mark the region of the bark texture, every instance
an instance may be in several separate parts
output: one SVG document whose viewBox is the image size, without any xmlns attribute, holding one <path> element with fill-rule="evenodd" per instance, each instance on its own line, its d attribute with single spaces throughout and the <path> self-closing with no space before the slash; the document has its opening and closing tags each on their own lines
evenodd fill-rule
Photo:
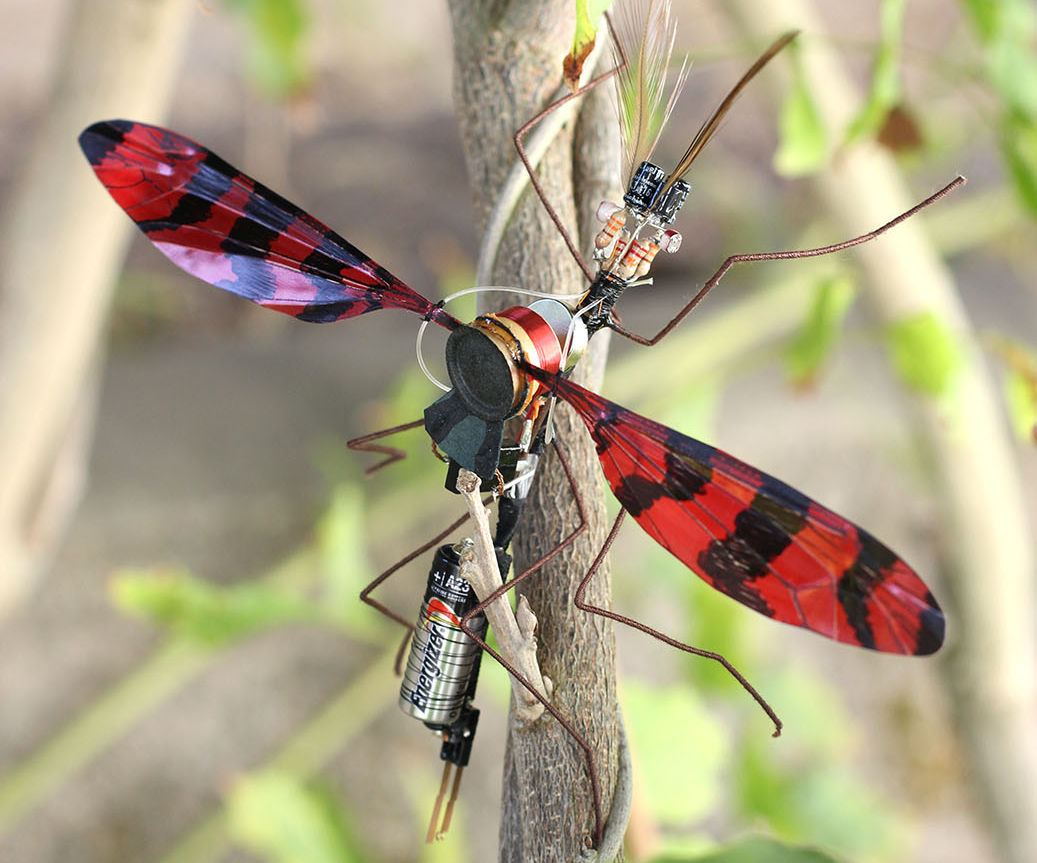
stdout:
<svg viewBox="0 0 1037 863">
<path fill-rule="evenodd" d="M 455 97 L 477 219 L 484 227 L 498 188 L 516 158 L 511 138 L 515 130 L 547 104 L 560 81 L 561 60 L 572 41 L 573 11 L 568 0 L 505 3 L 474 0 L 450 0 L 455 46 Z M 616 771 L 618 738 L 613 635 L 608 621 L 574 610 L 571 596 L 604 539 L 604 502 L 595 450 L 579 419 L 563 406 L 554 414 L 559 440 L 575 470 L 589 519 L 588 529 L 568 550 L 533 578 L 525 592 L 539 620 L 539 659 L 542 670 L 554 683 L 553 702 L 589 740 L 596 754 L 605 817 L 609 810 Z M 594 828 L 594 813 L 585 761 L 581 750 L 553 718 L 546 715 L 528 727 L 512 721 L 505 761 L 500 860 L 529 862 L 573 860 L 586 848 Z M 575 235 L 577 212 L 591 216 L 600 198 L 617 195 L 618 161 L 615 148 L 614 115 L 601 94 L 584 108 L 574 144 L 573 129 L 564 129 L 543 160 L 538 173 L 551 200 Z M 586 283 L 534 194 L 524 195 L 506 233 L 493 274 L 493 284 L 560 293 L 580 291 Z M 578 510 L 554 454 L 549 451 L 538 472 L 524 524 L 515 541 L 515 572 L 554 546 L 578 524 Z M 591 387 L 600 381 L 606 340 L 599 334 L 576 376 Z M 594 604 L 609 605 L 608 573 L 603 571 L 587 598 Z M 529 299 L 499 300 L 498 308 Z"/>
</svg>

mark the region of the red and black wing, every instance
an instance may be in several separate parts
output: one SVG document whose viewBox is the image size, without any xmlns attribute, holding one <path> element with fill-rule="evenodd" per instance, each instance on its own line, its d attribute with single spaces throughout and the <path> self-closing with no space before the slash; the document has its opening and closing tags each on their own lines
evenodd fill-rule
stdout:
<svg viewBox="0 0 1037 863">
<path fill-rule="evenodd" d="M 192 140 L 163 128 L 120 119 L 92 124 L 80 135 L 79 144 L 103 185 L 151 241 L 177 266 L 213 285 L 270 308 L 312 323 L 346 319 L 382 308 L 402 308 L 427 317 L 452 330 L 460 322 L 416 292 L 319 221 Z"/>
<path fill-rule="evenodd" d="M 939 649 L 944 637 L 944 616 L 928 588 L 906 563 L 870 534 L 782 482 L 718 450 L 627 410 L 567 380 L 526 368 L 576 409 L 592 434 L 607 480 L 620 503 L 656 541 L 718 590 L 768 617 L 806 628 L 836 640 L 889 653 L 927 655 Z"/>
</svg>

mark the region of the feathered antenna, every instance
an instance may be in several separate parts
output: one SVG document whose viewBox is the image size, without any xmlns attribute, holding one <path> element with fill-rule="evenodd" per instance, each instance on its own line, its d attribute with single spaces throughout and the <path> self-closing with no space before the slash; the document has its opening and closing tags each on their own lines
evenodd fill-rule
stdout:
<svg viewBox="0 0 1037 863">
<path fill-rule="evenodd" d="M 629 182 L 636 166 L 650 158 L 660 133 L 668 118 L 688 73 L 688 65 L 686 59 L 667 96 L 665 82 L 676 33 L 676 23 L 672 16 L 669 0 L 650 0 L 646 12 L 641 4 L 626 4 L 618 14 L 616 38 L 624 48 L 637 44 L 637 52 L 626 51 L 627 63 L 616 77 L 620 124 L 624 153 L 624 171 Z"/>
<path fill-rule="evenodd" d="M 799 31 L 789 31 L 781 36 L 763 53 L 734 86 L 713 113 L 699 129 L 685 153 L 672 172 L 665 186 L 664 191 L 683 176 L 717 130 L 721 121 L 745 86 L 769 61 L 797 36 Z"/>
</svg>

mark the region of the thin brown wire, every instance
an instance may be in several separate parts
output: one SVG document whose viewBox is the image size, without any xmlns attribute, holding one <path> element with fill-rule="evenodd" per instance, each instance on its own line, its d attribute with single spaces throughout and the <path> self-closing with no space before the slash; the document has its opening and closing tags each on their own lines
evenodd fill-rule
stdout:
<svg viewBox="0 0 1037 863">
<path fill-rule="evenodd" d="M 673 330 L 706 296 L 716 286 L 731 267 L 738 263 L 807 258 L 831 254 L 872 240 L 941 199 L 966 181 L 965 177 L 959 176 L 935 193 L 883 225 L 865 234 L 830 245 L 808 249 L 733 255 L 727 258 L 717 270 L 703 285 L 698 292 L 676 315 L 651 338 L 645 337 L 627 330 L 614 319 L 607 325 L 618 334 L 643 346 L 653 346 Z"/>
<path fill-rule="evenodd" d="M 424 418 L 374 432 L 347 441 L 346 446 L 350 449 L 356 451 L 373 452 L 386 455 L 385 459 L 365 469 L 364 476 L 369 476 L 395 462 L 406 458 L 407 452 L 402 449 L 369 443 L 376 440 L 423 425 Z"/>
</svg>

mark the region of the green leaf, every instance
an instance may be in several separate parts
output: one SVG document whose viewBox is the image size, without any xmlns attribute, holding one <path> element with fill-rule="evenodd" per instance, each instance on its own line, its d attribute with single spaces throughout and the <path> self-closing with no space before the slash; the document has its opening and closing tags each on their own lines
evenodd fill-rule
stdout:
<svg viewBox="0 0 1037 863">
<path fill-rule="evenodd" d="M 940 396 L 947 392 L 961 364 L 961 356 L 959 346 L 954 336 L 942 321 L 933 312 L 922 312 L 904 318 L 890 326 L 886 336 L 891 362 L 904 384 L 914 391 L 928 396 Z"/>
<path fill-rule="evenodd" d="M 829 145 L 827 132 L 820 114 L 813 100 L 801 61 L 797 43 L 793 42 L 788 47 L 787 51 L 794 73 L 793 84 L 783 102 L 779 118 L 779 145 L 773 160 L 775 170 L 786 176 L 799 176 L 814 173 L 826 164 L 829 154 Z"/>
<path fill-rule="evenodd" d="M 836 863 L 836 859 L 818 850 L 786 845 L 771 839 L 760 837 L 749 837 L 703 855 L 691 857 L 677 856 L 654 857 L 651 863 Z"/>
<path fill-rule="evenodd" d="M 809 773 L 793 786 L 794 804 L 804 824 L 809 826 L 809 840 L 838 851 L 850 859 L 875 859 L 898 860 L 903 858 L 907 836 L 907 824 L 892 805 L 863 784 L 845 768 L 825 765 Z"/>
<path fill-rule="evenodd" d="M 861 138 L 876 136 L 884 124 L 889 113 L 899 104 L 901 97 L 900 75 L 899 70 L 905 0 L 883 0 L 880 11 L 881 33 L 874 62 L 871 85 L 866 102 L 851 124 L 846 135 L 846 142 L 850 143 Z"/>
<path fill-rule="evenodd" d="M 308 81 L 310 73 L 304 50 L 304 38 L 308 24 L 306 4 L 301 0 L 227 0 L 228 5 L 244 18 L 248 26 L 247 56 L 250 73 L 258 86 L 276 97 L 288 96 L 300 90 Z"/>
<path fill-rule="evenodd" d="M 727 761 L 728 735 L 723 725 L 707 711 L 686 686 L 651 687 L 631 679 L 624 684 L 622 700 L 625 719 L 638 769 L 638 776 L 645 802 L 654 817 L 664 824 L 680 824 L 704 817 L 718 805 L 722 797 L 721 774 Z"/>
<path fill-rule="evenodd" d="M 1002 336 L 995 336 L 986 340 L 990 348 L 1000 359 L 1007 369 L 1004 381 L 1004 395 L 1013 428 L 1019 439 L 1028 442 L 1037 442 L 1037 353 L 1025 345 Z"/>
<path fill-rule="evenodd" d="M 374 578 L 373 569 L 367 555 L 367 526 L 365 516 L 366 501 L 359 486 L 351 483 L 341 483 L 333 489 L 328 505 L 316 526 L 315 535 L 323 587 L 322 601 L 329 615 L 340 622 L 351 635 L 359 637 L 370 637 L 381 631 L 386 619 L 358 600 L 359 593 Z"/>
<path fill-rule="evenodd" d="M 994 29 L 987 41 L 985 55 L 988 74 L 992 83 L 999 92 L 1009 111 L 1022 113 L 1032 119 L 1037 117 L 1037 60 L 1033 48 L 1034 37 L 1037 32 L 1037 16 L 1031 0 L 1002 0 L 997 4 L 998 10 Z"/>
<path fill-rule="evenodd" d="M 275 863 L 364 863 L 368 858 L 363 855 L 344 816 L 341 804 L 329 792 L 303 786 L 297 779 L 276 770 L 247 775 L 238 780 L 232 788 L 227 801 L 229 831 L 237 843 Z"/>
<path fill-rule="evenodd" d="M 978 30 L 981 40 L 985 42 L 992 38 L 997 28 L 998 10 L 998 3 L 991 0 L 962 0 L 962 4 L 970 15 L 974 27 Z"/>
<path fill-rule="evenodd" d="M 1004 386 L 1005 397 L 1014 431 L 1021 440 L 1033 443 L 1037 441 L 1037 386 L 1034 381 L 1016 370 L 1009 370 Z"/>
<path fill-rule="evenodd" d="M 1008 167 L 1017 194 L 1022 202 L 1033 215 L 1037 215 L 1037 117 L 1027 117 L 1017 112 L 1012 112 L 1003 120 L 1000 141 L 1001 151 Z"/>
<path fill-rule="evenodd" d="M 576 23 L 572 48 L 563 63 L 563 74 L 566 84 L 574 91 L 579 88 L 579 81 L 586 58 L 594 48 L 596 37 L 596 26 L 599 19 L 611 4 L 611 0 L 575 0 Z"/>
<path fill-rule="evenodd" d="M 122 570 L 113 579 L 109 589 L 113 600 L 122 610 L 151 620 L 172 630 L 175 634 L 214 646 L 221 645 L 261 630 L 289 623 L 322 619 L 322 613 L 308 601 L 283 587 L 261 582 L 227 586 L 212 585 L 181 570 Z"/>
<path fill-rule="evenodd" d="M 825 279 L 816 285 L 813 300 L 801 327 L 786 345 L 783 355 L 787 375 L 794 385 L 801 387 L 811 384 L 817 376 L 821 367 L 830 354 L 853 302 L 855 291 L 853 281 L 848 275 L 842 274 Z"/>
</svg>

